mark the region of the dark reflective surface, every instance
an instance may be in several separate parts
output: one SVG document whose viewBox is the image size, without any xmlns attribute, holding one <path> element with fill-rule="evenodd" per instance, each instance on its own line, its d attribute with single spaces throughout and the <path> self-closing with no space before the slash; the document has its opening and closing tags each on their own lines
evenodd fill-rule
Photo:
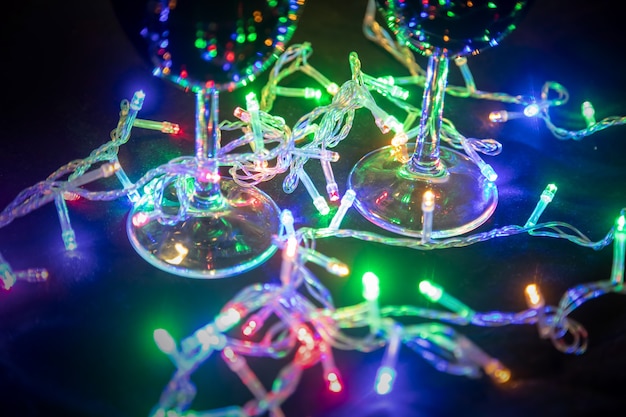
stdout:
<svg viewBox="0 0 626 417">
<path fill-rule="evenodd" d="M 154 67 L 154 74 L 165 78 L 186 89 L 209 88 L 215 87 L 220 90 L 230 90 L 249 83 L 261 72 L 274 62 L 294 32 L 304 0 L 236 0 L 214 1 L 182 0 L 144 0 L 140 3 L 114 0 L 120 21 L 136 47 Z"/>
<path fill-rule="evenodd" d="M 532 0 L 444 0 L 377 0 L 388 26 L 397 35 L 399 40 L 407 44 L 414 50 L 425 55 L 430 54 L 437 47 L 451 57 L 478 53 L 483 49 L 497 45 L 501 39 L 514 30 L 519 21 L 525 14 Z"/>
</svg>

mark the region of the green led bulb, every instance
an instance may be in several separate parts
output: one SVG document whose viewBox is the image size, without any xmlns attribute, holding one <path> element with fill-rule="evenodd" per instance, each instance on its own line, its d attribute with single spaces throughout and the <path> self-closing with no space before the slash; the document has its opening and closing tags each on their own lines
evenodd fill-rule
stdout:
<svg viewBox="0 0 626 417">
<path fill-rule="evenodd" d="M 172 336 L 164 329 L 160 328 L 153 331 L 153 338 L 160 351 L 166 354 L 172 354 L 176 349 L 176 345 L 174 340 Z"/>
<path fill-rule="evenodd" d="M 443 289 L 440 287 L 426 280 L 424 280 L 419 283 L 419 289 L 422 294 L 432 302 L 438 302 L 443 294 Z"/>
<path fill-rule="evenodd" d="M 362 277 L 363 289 L 363 296 L 366 300 L 371 301 L 377 300 L 379 296 L 379 279 L 374 273 L 370 272 L 366 272 Z"/>
<path fill-rule="evenodd" d="M 422 294 L 432 302 L 438 303 L 454 312 L 460 316 L 470 319 L 476 312 L 470 308 L 459 300 L 448 294 L 440 287 L 426 280 L 420 282 L 419 289 Z"/>
</svg>

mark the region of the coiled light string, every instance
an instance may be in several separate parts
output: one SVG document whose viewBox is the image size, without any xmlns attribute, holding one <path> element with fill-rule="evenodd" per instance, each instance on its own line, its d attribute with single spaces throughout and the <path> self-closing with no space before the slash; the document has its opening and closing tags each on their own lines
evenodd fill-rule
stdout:
<svg viewBox="0 0 626 417">
<path fill-rule="evenodd" d="M 557 350 L 567 353 L 583 353 L 588 343 L 585 328 L 568 316 L 582 303 L 611 292 L 623 293 L 624 257 L 626 241 L 624 210 L 613 227 L 600 241 L 593 241 L 567 222 L 537 222 L 556 191 L 554 184 L 546 187 L 525 226 L 512 225 L 472 235 L 432 240 L 425 220 L 423 239 L 389 237 L 370 232 L 341 229 L 341 223 L 356 197 L 351 189 L 339 196 L 330 164 L 340 157 L 333 149 L 349 135 L 356 109 L 368 108 L 382 133 L 394 132 L 392 143 L 401 155 L 411 133 L 412 115 L 420 111 L 404 102 L 405 92 L 384 79 L 373 78 L 362 72 L 356 53 L 349 56 L 353 76 L 338 89 L 308 63 L 310 44 L 289 47 L 283 60 L 279 60 L 271 82 L 275 84 L 258 104 L 251 95 L 245 109 L 236 108 L 234 114 L 239 121 L 221 123 L 221 130 L 241 130 L 243 135 L 219 149 L 218 160 L 240 184 L 255 185 L 288 171 L 282 188 L 291 193 L 302 182 L 320 213 L 329 214 L 331 210 L 304 167 L 311 158 L 321 161 L 329 201 L 340 202 L 328 228 L 294 228 L 293 216 L 283 210 L 281 231 L 274 243 L 283 253 L 279 284 L 255 284 L 240 291 L 211 322 L 177 344 L 164 329 L 155 331 L 154 338 L 160 350 L 167 354 L 177 369 L 152 414 L 156 416 L 223 416 L 283 415 L 280 406 L 296 388 L 304 369 L 320 364 L 329 390 L 340 391 L 344 383 L 333 358 L 332 349 L 367 351 L 386 349 L 374 385 L 381 396 L 392 390 L 399 345 L 406 345 L 440 371 L 473 377 L 487 374 L 497 382 L 506 382 L 511 376 L 506 368 L 450 325 L 499 326 L 518 324 L 536 324 L 540 337 L 550 339 Z M 609 280 L 580 285 L 566 291 L 557 306 L 548 306 L 536 285 L 529 286 L 525 293 L 528 309 L 521 312 L 477 312 L 433 282 L 423 281 L 418 289 L 428 299 L 451 311 L 441 311 L 412 306 L 379 306 L 378 277 L 373 273 L 363 277 L 364 302 L 351 307 L 335 307 L 330 293 L 305 265 L 314 262 L 336 276 L 349 276 L 347 264 L 314 250 L 316 238 L 347 237 L 388 245 L 427 250 L 461 247 L 499 237 L 521 234 L 566 239 L 578 245 L 598 250 L 614 243 L 613 269 Z M 176 124 L 137 119 L 144 95 L 140 90 L 130 102 L 123 101 L 119 123 L 106 144 L 92 152 L 87 158 L 70 162 L 39 183 L 21 192 L 0 214 L 0 227 L 50 202 L 55 200 L 66 250 L 77 247 L 64 200 L 73 195 L 101 202 L 150 194 L 158 207 L 169 182 L 182 175 L 193 177 L 199 169 L 194 157 L 181 157 L 148 171 L 133 184 L 124 173 L 117 158 L 118 147 L 128 141 L 132 127 L 150 128 L 173 134 L 178 130 Z M 202 412 L 188 411 L 196 392 L 190 377 L 201 364 L 217 351 L 255 397 L 246 404 Z M 283 92 L 276 83 L 298 69 L 324 85 L 333 98 L 329 105 L 317 107 L 289 128 L 282 118 L 269 114 L 272 100 Z M 280 359 L 292 354 L 294 359 L 280 370 L 270 390 L 264 387 L 246 362 L 247 355 Z M 489 139 L 465 139 L 447 120 L 445 133 L 451 145 L 463 149 L 480 166 L 476 153 L 497 154 L 501 144 Z M 39 282 L 48 278 L 44 269 L 15 270 L 0 256 L 0 276 L 5 289 L 11 288 L 18 280 Z M 408 112 L 403 124 L 380 108 L 371 92 L 376 92 Z M 123 188 L 105 191 L 90 191 L 84 185 L 116 174 Z M 176 221 L 185 215 L 183 203 L 179 214 L 161 213 L 163 222 Z M 369 328 L 367 336 L 360 338 L 349 336 L 344 329 Z M 175 184 L 181 202 L 187 193 L 185 183 Z M 400 325 L 399 316 L 428 322 Z M 427 220 L 432 208 L 426 195 L 422 207 Z M 587 107 L 589 126 L 595 126 Z M 234 152 L 248 146 L 253 152 Z M 539 107 L 539 113 L 547 114 L 547 107 Z M 493 175 L 485 163 L 485 176 Z M 241 335 L 232 335 L 241 324 Z M 247 339 L 260 336 L 260 343 Z"/>
</svg>

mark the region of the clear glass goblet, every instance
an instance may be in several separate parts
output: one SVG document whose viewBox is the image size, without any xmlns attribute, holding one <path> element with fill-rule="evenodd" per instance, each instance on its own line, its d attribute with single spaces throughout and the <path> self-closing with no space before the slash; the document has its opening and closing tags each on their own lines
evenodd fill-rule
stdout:
<svg viewBox="0 0 626 417">
<path fill-rule="evenodd" d="M 445 0 L 377 0 L 378 9 L 399 43 L 428 58 L 420 119 L 415 142 L 407 144 L 408 158 L 402 158 L 394 146 L 380 148 L 364 156 L 352 169 L 347 185 L 356 192 L 355 207 L 365 218 L 382 228 L 400 234 L 415 237 L 423 237 L 424 222 L 422 206 L 425 194 L 433 198 L 432 225 L 427 227 L 429 236 L 439 238 L 459 235 L 473 230 L 488 220 L 495 210 L 498 199 L 497 188 L 493 178 L 487 178 L 469 156 L 452 149 L 440 146 L 440 134 L 448 72 L 449 60 L 461 56 L 478 54 L 482 50 L 496 45 L 513 30 L 533 0 Z"/>
<path fill-rule="evenodd" d="M 221 139 L 218 107 L 219 93 L 236 89 L 249 84 L 279 56 L 292 35 L 304 4 L 304 0 L 227 0 L 216 2 L 196 0 L 151 0 L 138 3 L 119 0 L 116 5 L 120 19 L 141 54 L 150 62 L 154 74 L 195 95 L 195 155 L 170 161 L 146 187 L 146 192 L 130 213 L 127 222 L 127 231 L 131 244 L 141 257 L 157 268 L 183 277 L 209 279 L 233 276 L 255 267 L 267 260 L 276 250 L 271 237 L 279 231 L 279 210 L 270 196 L 253 186 L 239 183 L 220 174 L 218 153 Z"/>
</svg>

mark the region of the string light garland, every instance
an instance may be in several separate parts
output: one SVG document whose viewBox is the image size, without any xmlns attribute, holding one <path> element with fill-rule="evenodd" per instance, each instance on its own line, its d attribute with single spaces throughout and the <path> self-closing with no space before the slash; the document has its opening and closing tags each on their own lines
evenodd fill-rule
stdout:
<svg viewBox="0 0 626 417">
<path fill-rule="evenodd" d="M 626 238 L 625 213 L 621 213 L 603 243 L 607 244 L 610 236 L 615 235 L 614 265 L 611 279 L 577 286 L 566 291 L 557 306 L 547 305 L 536 283 L 529 284 L 523 292 L 529 309 L 518 312 L 479 312 L 465 304 L 436 283 L 426 280 L 419 283 L 419 291 L 428 301 L 440 304 L 447 312 L 408 305 L 380 306 L 378 301 L 380 294 L 379 279 L 374 272 L 367 272 L 362 276 L 364 302 L 346 307 L 336 307 L 329 292 L 305 264 L 312 261 L 326 266 L 326 271 L 339 276 L 348 276 L 347 265 L 332 269 L 339 261 L 315 253 L 308 231 L 293 230 L 293 217 L 287 209 L 282 212 L 283 233 L 276 237 L 276 245 L 282 249 L 281 284 L 257 283 L 244 288 L 227 303 L 213 321 L 200 328 L 177 345 L 164 329 L 155 330 L 155 341 L 161 350 L 174 360 L 176 370 L 150 415 L 155 417 L 176 416 L 253 416 L 268 412 L 272 415 L 283 415 L 279 406 L 296 388 L 304 370 L 321 363 L 324 378 L 330 391 L 341 391 L 343 384 L 332 356 L 332 349 L 366 352 L 385 349 L 373 386 L 378 395 L 386 395 L 392 390 L 400 344 L 407 346 L 439 371 L 475 378 L 485 374 L 498 384 L 507 383 L 512 377 L 509 369 L 451 326 L 465 326 L 498 327 L 510 325 L 536 325 L 540 338 L 549 339 L 559 351 L 571 354 L 583 354 L 587 347 L 587 330 L 569 315 L 582 303 L 607 293 L 623 293 L 624 247 Z M 222 358 L 255 396 L 242 406 L 232 406 L 215 410 L 193 411 L 189 409 L 196 391 L 191 379 L 192 373 L 214 353 L 222 351 Z M 277 359 L 287 357 L 293 359 L 279 371 L 270 390 L 266 390 L 246 363 L 245 356 Z M 366 329 L 366 335 L 360 338 L 348 335 L 347 329 Z M 167 348 L 162 347 L 161 334 L 167 334 Z M 530 232 L 537 226 L 526 226 L 519 229 Z M 418 323 L 406 324 L 407 318 L 413 319 Z"/>
<path fill-rule="evenodd" d="M 407 91 L 397 85 L 409 81 L 397 78 L 375 78 L 363 73 L 356 53 L 349 56 L 352 78 L 338 87 L 307 62 L 313 49 L 306 43 L 289 47 L 275 64 L 258 102 L 253 92 L 246 97 L 246 108 L 235 108 L 235 121 L 223 121 L 219 128 L 243 133 L 219 150 L 218 161 L 239 184 L 256 185 L 286 172 L 282 190 L 291 194 L 301 182 L 321 216 L 332 213 L 326 199 L 339 203 L 328 228 L 295 227 L 293 214 L 287 209 L 281 212 L 281 231 L 273 239 L 282 256 L 279 283 L 256 283 L 240 290 L 211 321 L 177 343 L 165 328 L 154 330 L 154 342 L 176 368 L 150 415 L 156 417 L 194 416 L 211 417 L 282 415 L 281 405 L 296 389 L 305 369 L 321 365 L 322 377 L 331 392 L 341 392 L 345 383 L 333 358 L 333 349 L 366 352 L 385 350 L 373 387 L 380 396 L 392 392 L 400 346 L 405 345 L 441 372 L 470 377 L 488 376 L 496 383 L 507 383 L 512 377 L 507 367 L 456 330 L 456 326 L 501 327 L 511 325 L 536 325 L 540 338 L 547 339 L 561 352 L 579 355 L 587 350 L 587 330 L 570 316 L 583 303 L 609 293 L 623 294 L 626 235 L 626 209 L 619 213 L 612 228 L 599 241 L 593 241 L 575 227 L 563 222 L 538 222 L 541 215 L 555 196 L 556 186 L 549 183 L 524 226 L 512 225 L 469 235 L 436 240 L 430 236 L 433 207 L 432 195 L 423 195 L 424 230 L 420 239 L 394 237 L 340 227 L 356 196 L 350 189 L 341 196 L 331 166 L 340 156 L 334 149 L 350 132 L 356 109 L 368 109 L 382 133 L 392 132 L 398 159 L 404 157 L 418 109 L 405 102 Z M 336 307 L 330 292 L 307 266 L 309 262 L 323 267 L 330 274 L 342 277 L 351 275 L 347 265 L 314 249 L 316 240 L 327 238 L 352 238 L 384 245 L 429 250 L 463 247 L 493 239 L 521 234 L 562 239 L 597 251 L 613 243 L 613 262 L 610 278 L 569 288 L 556 305 L 549 305 L 536 284 L 527 285 L 524 294 L 528 309 L 518 312 L 482 312 L 468 306 L 434 281 L 422 281 L 415 291 L 445 309 L 438 310 L 409 305 L 379 305 L 380 285 L 375 270 L 362 275 L 364 301 L 352 306 Z M 200 169 L 194 157 L 180 157 L 148 171 L 133 184 L 116 158 L 119 147 L 128 141 L 133 127 L 158 130 L 168 135 L 179 132 L 178 124 L 136 119 L 146 95 L 138 90 L 130 101 L 122 101 L 119 122 L 109 141 L 85 158 L 64 165 L 43 181 L 22 191 L 0 214 L 0 228 L 54 200 L 66 250 L 76 250 L 77 244 L 65 201 L 76 196 L 96 201 L 111 201 L 127 197 L 133 204 L 140 199 L 151 198 L 161 221 L 177 221 L 185 215 L 184 203 L 175 215 L 160 209 L 164 191 L 174 175 L 193 175 Z M 524 105 L 531 116 L 540 117 L 557 137 L 579 139 L 606 127 L 624 123 L 621 118 L 595 122 L 591 104 L 582 106 L 587 129 L 571 132 L 551 124 L 547 108 L 567 102 L 567 90 L 555 83 L 546 84 L 539 102 L 501 94 L 487 94 L 477 90 L 465 61 L 459 65 L 466 81 L 465 88 L 449 87 L 451 95 L 489 99 Z M 191 378 L 196 370 L 215 353 L 251 392 L 253 398 L 244 404 L 204 411 L 190 410 L 197 391 Z M 498 155 L 502 146 L 492 139 L 465 138 L 449 120 L 445 120 L 443 134 L 450 146 L 464 150 L 489 179 L 498 174 L 477 154 Z M 330 104 L 317 107 L 289 127 L 282 118 L 269 113 L 277 96 L 317 99 L 324 93 L 332 97 Z M 0 277 L 6 291 L 18 281 L 39 282 L 48 279 L 47 270 L 34 268 L 15 272 L 0 254 Z M 269 388 L 264 386 L 245 358 L 288 359 Z M 322 85 L 324 92 L 308 87 L 297 91 L 277 84 L 298 70 Z M 323 197 L 304 166 L 311 160 L 319 161 L 323 172 L 327 197 Z M 397 120 L 378 105 L 372 91 L 408 113 L 404 121 Z M 122 188 L 94 192 L 84 186 L 115 174 Z M 402 50 L 386 37 L 378 42 L 393 48 L 395 57 L 407 58 Z M 409 65 L 411 82 L 421 85 L 417 64 Z M 175 187 L 180 201 L 185 201 L 185 184 Z M 140 223 L 147 220 L 138 212 L 131 221 Z M 365 331 L 361 338 L 350 334 L 353 328 Z M 551 91 L 557 91 L 557 99 L 547 99 Z M 501 119 L 513 119 L 510 113 L 499 115 Z M 371 32 L 385 36 L 379 27 Z"/>
</svg>

